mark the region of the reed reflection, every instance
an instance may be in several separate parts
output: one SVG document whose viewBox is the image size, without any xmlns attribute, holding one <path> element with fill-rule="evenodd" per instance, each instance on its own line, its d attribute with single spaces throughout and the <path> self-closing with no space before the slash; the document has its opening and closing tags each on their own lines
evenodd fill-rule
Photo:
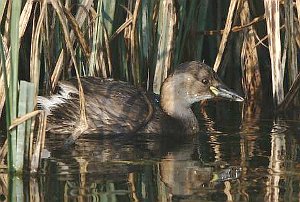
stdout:
<svg viewBox="0 0 300 202">
<path fill-rule="evenodd" d="M 225 107 L 223 112 L 219 109 L 211 111 L 208 105 L 200 116 L 201 132 L 196 136 L 174 138 L 145 135 L 121 136 L 117 138 L 93 138 L 80 139 L 72 149 L 64 151 L 60 150 L 65 138 L 57 136 L 53 139 L 48 139 L 46 146 L 49 150 L 49 157 L 45 156 L 42 173 L 35 178 L 28 180 L 14 181 L 8 180 L 7 174 L 3 173 L 0 178 L 0 199 L 6 201 L 10 197 L 21 194 L 25 200 L 38 201 L 63 201 L 95 201 L 99 200 L 114 201 L 222 201 L 289 201 L 298 200 L 300 191 L 299 184 L 300 163 L 299 156 L 299 148 L 300 139 L 298 135 L 300 130 L 296 121 L 283 120 L 279 118 L 275 120 L 262 118 L 266 116 L 256 111 L 255 115 L 245 116 L 241 120 L 235 116 L 228 116 L 222 121 L 218 121 L 231 107 Z M 8 191 L 13 183 L 17 189 Z"/>
</svg>

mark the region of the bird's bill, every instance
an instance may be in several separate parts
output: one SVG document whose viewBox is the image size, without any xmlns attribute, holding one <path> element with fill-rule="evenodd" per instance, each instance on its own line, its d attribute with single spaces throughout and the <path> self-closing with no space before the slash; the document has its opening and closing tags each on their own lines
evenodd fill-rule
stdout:
<svg viewBox="0 0 300 202">
<path fill-rule="evenodd" d="M 244 101 L 244 98 L 240 96 L 232 90 L 225 86 L 225 85 L 222 84 L 215 87 L 216 86 L 210 86 L 210 91 L 217 97 L 230 100 L 232 101 L 236 101 L 240 102 Z"/>
</svg>

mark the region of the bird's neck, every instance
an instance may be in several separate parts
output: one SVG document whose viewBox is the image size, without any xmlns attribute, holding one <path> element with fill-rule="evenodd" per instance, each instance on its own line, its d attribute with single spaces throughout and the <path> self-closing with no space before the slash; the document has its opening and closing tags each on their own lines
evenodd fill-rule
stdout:
<svg viewBox="0 0 300 202">
<path fill-rule="evenodd" d="M 163 85 L 161 92 L 161 97 L 160 101 L 161 107 L 165 113 L 172 117 L 182 122 L 183 125 L 185 129 L 185 132 L 191 134 L 196 133 L 199 131 L 199 127 L 197 119 L 192 110 L 190 105 L 183 100 L 180 96 L 178 96 L 176 89 L 173 89 L 172 85 Z"/>
</svg>

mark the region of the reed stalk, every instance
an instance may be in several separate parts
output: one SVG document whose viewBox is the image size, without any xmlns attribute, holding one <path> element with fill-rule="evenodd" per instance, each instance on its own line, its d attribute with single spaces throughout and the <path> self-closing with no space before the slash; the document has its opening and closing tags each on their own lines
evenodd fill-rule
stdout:
<svg viewBox="0 0 300 202">
<path fill-rule="evenodd" d="M 3 78 L 4 82 L 6 105 L 7 140 L 6 142 L 1 150 L 1 158 L 4 158 L 5 154 L 8 153 L 7 157 L 8 159 L 8 169 L 11 174 L 17 173 L 21 174 L 29 168 L 29 161 L 31 153 L 30 154 L 33 138 L 29 138 L 33 133 L 33 128 L 34 120 L 32 117 L 24 122 L 17 123 L 24 115 L 25 117 L 33 111 L 36 103 L 36 98 L 38 91 L 38 85 L 40 76 L 39 74 L 39 70 L 33 74 L 31 78 L 35 83 L 33 83 L 22 81 L 19 82 L 19 59 L 20 55 L 19 51 L 21 38 L 24 34 L 28 23 L 32 8 L 32 1 L 27 1 L 25 4 L 21 14 L 22 1 L 10 1 L 11 7 L 11 16 L 9 30 L 10 30 L 9 49 L 10 55 L 5 54 L 2 36 L 0 36 L 1 68 L 1 78 Z M 16 188 L 14 182 L 11 188 Z M 40 132 L 37 136 L 41 134 Z"/>
<path fill-rule="evenodd" d="M 156 39 L 157 39 L 156 44 L 157 48 L 156 49 L 156 54 L 154 59 L 155 63 L 155 71 L 153 83 L 153 92 L 159 95 L 162 83 L 167 76 L 169 71 L 171 67 L 173 56 L 172 58 L 173 53 L 172 51 L 175 38 L 175 34 L 174 30 L 177 21 L 174 2 L 171 0 L 166 0 L 164 1 L 160 1 L 159 7 L 158 20 L 157 34 Z"/>
<path fill-rule="evenodd" d="M 5 51 L 4 53 L 3 42 L 2 44 L 3 40 L 1 34 L 0 37 L 0 50 L 1 68 L 1 72 L 3 80 L 3 84 L 5 91 L 5 95 L 7 103 L 11 102 L 9 100 L 9 98 L 8 79 L 7 73 L 6 62 Z M 10 126 L 11 120 L 10 113 L 7 114 L 6 117 L 6 127 L 8 128 Z M 6 111 L 8 112 L 10 111 L 10 106 L 8 103 L 6 106 Z"/>
<path fill-rule="evenodd" d="M 242 74 L 243 74 L 242 78 L 244 79 L 243 86 L 245 94 L 247 100 L 260 100 L 262 95 L 261 80 L 261 75 L 259 69 L 259 64 L 258 55 L 255 42 L 255 37 L 257 34 L 253 26 L 249 26 L 243 30 L 243 43 L 241 53 L 241 60 Z M 241 24 L 242 26 L 250 23 L 251 16 L 250 11 L 249 4 L 247 0 L 243 0 L 241 3 L 241 13 L 240 11 Z"/>
<path fill-rule="evenodd" d="M 231 3 L 230 4 L 228 14 L 226 21 L 226 22 L 223 34 L 222 33 L 222 37 L 219 48 L 219 51 L 216 58 L 214 65 L 214 71 L 218 71 L 221 61 L 225 48 L 228 38 L 229 34 L 231 30 L 233 19 L 233 15 L 238 3 L 238 1 L 237 0 L 233 0 L 229 2 Z"/>
<path fill-rule="evenodd" d="M 93 30 L 93 34 L 92 47 L 91 56 L 89 66 L 89 75 L 91 76 L 98 75 L 102 75 L 105 79 L 107 76 L 107 74 L 104 61 L 103 52 L 103 27 L 101 26 L 103 21 L 102 21 L 103 16 L 102 11 L 103 11 L 102 7 L 103 1 L 99 1 L 98 4 L 97 9 L 97 13 L 100 15 L 96 17 L 95 22 L 95 26 Z M 101 61 L 100 65 L 97 61 Z"/>
<path fill-rule="evenodd" d="M 5 9 L 5 5 L 6 7 L 7 0 L 2 0 L 0 3 L 0 23 L 2 20 Z"/>
<path fill-rule="evenodd" d="M 272 88 L 274 103 L 276 105 L 280 104 L 283 100 L 284 96 L 283 82 L 284 74 L 284 66 L 281 65 L 281 50 L 280 27 L 280 20 L 279 5 L 279 1 L 265 0 L 264 1 L 265 11 L 268 36 L 269 46 L 270 57 L 271 61 L 272 75 Z"/>
<path fill-rule="evenodd" d="M 288 60 L 286 65 L 289 70 L 288 78 L 288 86 L 291 86 L 295 80 L 298 73 L 297 60 L 297 52 L 295 38 L 294 14 L 293 1 L 289 0 L 286 0 L 288 1 L 284 4 L 285 12 L 285 27 L 286 31 L 285 33 L 287 41 L 288 46 L 287 55 Z M 286 64 L 281 64 L 284 65 Z"/>
</svg>

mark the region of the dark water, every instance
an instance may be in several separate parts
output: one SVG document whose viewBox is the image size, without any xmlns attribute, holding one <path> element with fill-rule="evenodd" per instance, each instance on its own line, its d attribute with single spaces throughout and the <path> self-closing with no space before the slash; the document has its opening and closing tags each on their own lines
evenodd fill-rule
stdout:
<svg viewBox="0 0 300 202">
<path fill-rule="evenodd" d="M 153 135 L 125 136 L 100 138 L 95 136 L 81 138 L 74 147 L 66 151 L 60 150 L 64 137 L 56 136 L 48 137 L 46 146 L 50 153 L 45 152 L 45 157 L 41 173 L 37 177 L 8 179 L 5 173 L 0 174 L 0 201 L 6 200 L 8 195 L 8 185 L 13 182 L 17 187 L 11 194 L 17 196 L 22 201 L 143 201 L 180 201 L 184 202 L 201 201 L 299 201 L 300 195 L 300 135 L 300 125 L 298 119 L 274 117 L 263 113 L 261 108 L 255 108 L 243 109 L 243 113 L 240 105 L 223 105 L 222 110 L 216 110 L 214 106 L 202 111 L 200 117 L 201 132 L 197 135 L 188 137 L 161 137 Z"/>
</svg>

